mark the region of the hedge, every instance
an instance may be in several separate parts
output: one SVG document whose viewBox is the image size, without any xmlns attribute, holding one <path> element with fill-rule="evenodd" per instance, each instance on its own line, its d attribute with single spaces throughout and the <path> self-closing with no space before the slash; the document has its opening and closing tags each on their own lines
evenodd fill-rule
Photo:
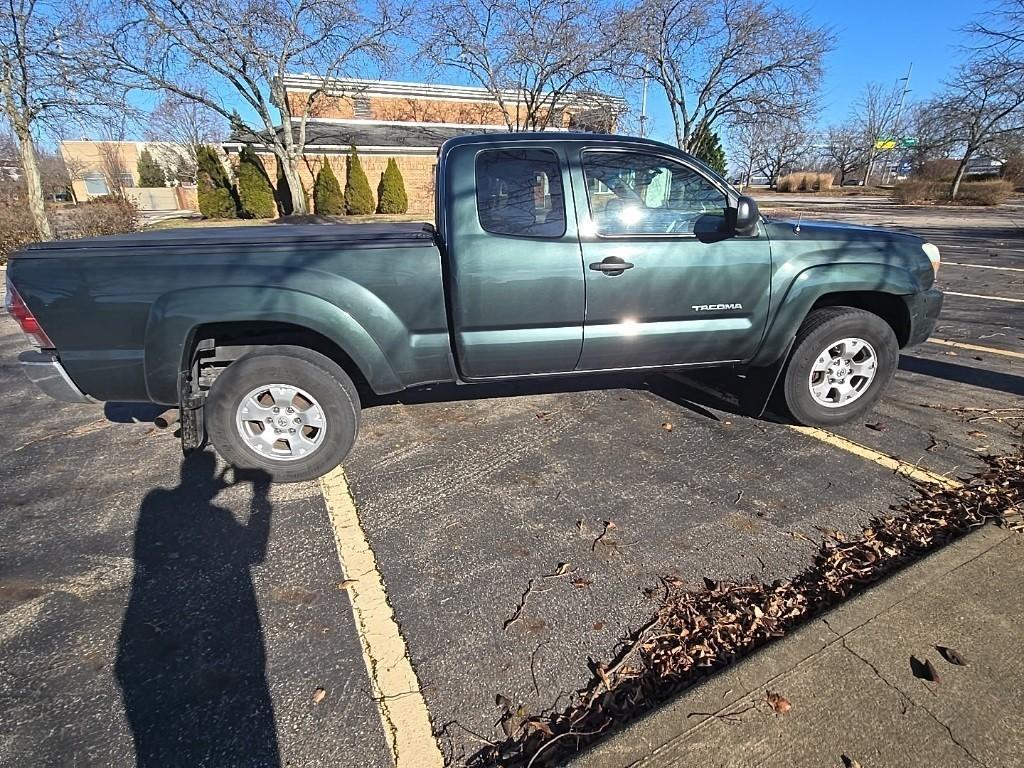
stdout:
<svg viewBox="0 0 1024 768">
<path fill-rule="evenodd" d="M 313 194 L 314 209 L 316 214 L 334 216 L 344 214 L 346 209 L 345 199 L 338 181 L 329 162 L 325 156 L 314 181 Z"/>
<path fill-rule="evenodd" d="M 274 191 L 262 162 L 251 147 L 246 145 L 240 153 L 237 175 L 237 186 L 239 202 L 239 212 L 242 218 L 274 218 L 276 211 Z"/>
<path fill-rule="evenodd" d="M 347 173 L 344 197 L 345 207 L 345 212 L 350 215 L 364 215 L 373 213 L 375 207 L 372 193 L 365 173 L 363 169 L 356 149 L 352 145 L 348 159 Z"/>
<path fill-rule="evenodd" d="M 378 186 L 378 198 L 377 213 L 386 214 L 405 214 L 408 209 L 408 199 L 402 175 L 394 158 L 389 158 L 385 171 L 382 173 L 380 182 Z"/>
</svg>

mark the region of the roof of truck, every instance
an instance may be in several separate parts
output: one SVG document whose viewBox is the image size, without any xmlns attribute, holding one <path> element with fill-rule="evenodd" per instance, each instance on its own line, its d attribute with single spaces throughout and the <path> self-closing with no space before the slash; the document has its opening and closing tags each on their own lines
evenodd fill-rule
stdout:
<svg viewBox="0 0 1024 768">
<path fill-rule="evenodd" d="M 489 143 L 512 143 L 535 142 L 542 143 L 571 142 L 630 144 L 641 144 L 663 149 L 669 149 L 674 152 L 679 152 L 677 148 L 655 140 L 618 134 L 609 134 L 585 132 L 557 131 L 542 131 L 538 132 L 525 131 L 521 132 L 503 132 L 468 134 L 450 138 L 443 145 L 447 147 L 470 143 L 478 143 L 482 141 Z"/>
</svg>

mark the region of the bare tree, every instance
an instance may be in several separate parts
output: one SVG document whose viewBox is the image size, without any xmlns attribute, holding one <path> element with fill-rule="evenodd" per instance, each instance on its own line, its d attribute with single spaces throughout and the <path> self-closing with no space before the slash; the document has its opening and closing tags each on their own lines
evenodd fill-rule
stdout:
<svg viewBox="0 0 1024 768">
<path fill-rule="evenodd" d="M 123 15 L 104 37 L 106 58 L 118 68 L 126 84 L 173 95 L 199 104 L 226 118 L 233 131 L 250 140 L 265 143 L 279 161 L 291 193 L 293 212 L 306 213 L 306 202 L 298 170 L 306 143 L 307 120 L 336 77 L 355 73 L 363 67 L 385 61 L 391 53 L 391 39 L 410 14 L 404 6 L 382 0 L 374 7 L 341 0 L 195 0 L 185 3 L 174 0 L 126 0 Z M 283 79 L 289 72 L 315 72 L 309 92 L 288 94 Z M 257 117 L 253 122 L 246 119 L 233 107 L 237 102 Z"/>
<path fill-rule="evenodd" d="M 839 172 L 841 187 L 845 181 L 848 175 L 858 169 L 864 167 L 868 153 L 864 138 L 854 125 L 846 124 L 828 127 L 823 152 L 830 165 Z"/>
<path fill-rule="evenodd" d="M 123 107 L 120 91 L 109 83 L 104 68 L 97 62 L 85 33 L 86 20 L 95 15 L 84 0 L 8 0 L 0 8 L 0 105 L 17 141 L 19 158 L 24 177 L 28 205 L 38 236 L 43 239 L 53 238 L 52 229 L 46 215 L 36 141 L 40 133 L 65 120 L 83 120 L 100 112 Z"/>
<path fill-rule="evenodd" d="M 962 149 L 963 153 L 950 189 L 950 199 L 955 200 L 970 161 L 980 152 L 991 147 L 1008 135 L 1024 131 L 1024 70 L 1008 58 L 1001 56 L 985 56 L 972 59 L 960 66 L 944 90 L 928 105 L 928 113 L 931 120 L 945 136 L 947 142 Z"/>
<path fill-rule="evenodd" d="M 824 55 L 835 45 L 831 30 L 812 24 L 807 17 L 777 6 L 769 0 L 642 0 L 636 5 L 620 12 L 612 26 L 624 47 L 630 49 L 632 69 L 661 87 L 668 101 L 678 147 L 689 149 L 694 138 L 721 122 L 782 121 L 806 114 L 821 80 Z"/>
<path fill-rule="evenodd" d="M 878 147 L 883 139 L 898 139 L 897 115 L 900 102 L 900 90 L 895 87 L 888 87 L 875 81 L 867 84 L 855 103 L 852 119 L 859 127 L 862 141 L 866 151 L 865 163 L 866 167 L 864 183 L 868 185 L 877 157 L 882 150 Z"/>
<path fill-rule="evenodd" d="M 809 143 L 807 129 L 797 120 L 784 120 L 760 127 L 757 135 L 758 145 L 754 150 L 754 156 L 757 169 L 768 178 L 770 186 L 775 187 L 779 177 L 797 165 L 807 152 Z"/>
<path fill-rule="evenodd" d="M 1015 58 L 1019 62 L 1024 51 L 1024 0 L 1001 0 L 993 10 L 980 15 L 978 19 L 967 26 L 966 30 L 977 39 L 976 50 L 990 55 L 994 54 L 1006 58 Z"/>
<path fill-rule="evenodd" d="M 428 30 L 422 45 L 422 53 L 436 65 L 462 71 L 486 88 L 496 101 L 509 131 L 541 130 L 553 124 L 560 125 L 562 109 L 572 103 L 574 92 L 596 89 L 598 75 L 609 70 L 608 53 L 614 42 L 601 31 L 600 7 L 586 0 L 435 0 L 427 7 L 425 25 Z M 591 94 L 589 101 L 600 102 L 600 97 Z"/>
<path fill-rule="evenodd" d="M 96 144 L 100 160 L 100 167 L 106 181 L 109 195 L 122 200 L 125 196 L 125 188 L 130 185 L 125 183 L 125 175 L 130 176 L 130 172 L 124 165 L 119 143 L 115 141 L 101 141 Z"/>
<path fill-rule="evenodd" d="M 158 157 L 158 161 L 177 178 L 186 177 L 195 181 L 197 166 L 196 150 L 199 146 L 220 143 L 226 136 L 227 121 L 217 113 L 200 103 L 176 94 L 166 94 L 157 104 L 148 117 L 146 125 L 146 135 Z"/>
</svg>

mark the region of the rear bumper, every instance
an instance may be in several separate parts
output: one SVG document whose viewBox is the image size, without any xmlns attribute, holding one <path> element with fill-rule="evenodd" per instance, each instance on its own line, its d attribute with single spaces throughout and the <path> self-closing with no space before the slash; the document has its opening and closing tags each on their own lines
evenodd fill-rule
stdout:
<svg viewBox="0 0 1024 768">
<path fill-rule="evenodd" d="M 21 367 L 31 382 L 51 398 L 61 401 L 83 403 L 96 401 L 83 393 L 70 378 L 58 359 L 56 354 L 52 352 L 32 351 L 21 352 L 18 358 Z"/>
<path fill-rule="evenodd" d="M 922 343 L 930 337 L 936 325 L 943 302 L 943 293 L 935 288 L 902 297 L 907 304 L 910 320 L 910 332 L 905 348 Z"/>
</svg>

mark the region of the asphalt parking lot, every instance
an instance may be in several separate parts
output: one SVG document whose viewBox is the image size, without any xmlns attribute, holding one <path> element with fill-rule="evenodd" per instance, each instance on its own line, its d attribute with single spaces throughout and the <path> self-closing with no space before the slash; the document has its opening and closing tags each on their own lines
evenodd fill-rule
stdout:
<svg viewBox="0 0 1024 768">
<path fill-rule="evenodd" d="M 621 377 L 532 385 L 430 389 L 379 401 L 365 411 L 360 441 L 345 465 L 345 483 L 269 486 L 259 477 L 234 476 L 209 451 L 183 463 L 175 438 L 152 427 L 153 408 L 54 404 L 32 388 L 16 368 L 22 338 L 11 319 L 0 316 L 0 384 L 8 394 L 0 410 L 0 765 L 18 765 L 205 765 L 388 766 L 397 751 L 399 768 L 466 762 L 486 740 L 498 739 L 496 693 L 534 712 L 553 706 L 591 678 L 588 660 L 608 659 L 618 640 L 650 615 L 659 579 L 783 578 L 804 566 L 824 528 L 852 531 L 913 489 L 907 473 L 970 474 L 985 453 L 1009 452 L 1020 440 L 1024 409 L 1024 221 L 1007 218 L 975 227 L 908 212 L 894 224 L 928 236 L 943 252 L 939 281 L 948 298 L 933 341 L 906 353 L 890 392 L 869 418 L 823 435 L 737 414 L 730 401 L 737 382 L 724 375 Z M 437 749 L 411 737 L 428 715 Z M 406 663 L 415 673 L 411 688 L 387 673 Z M 904 462 L 894 468 L 861 446 Z M 345 514 L 350 492 L 358 520 Z"/>
</svg>

